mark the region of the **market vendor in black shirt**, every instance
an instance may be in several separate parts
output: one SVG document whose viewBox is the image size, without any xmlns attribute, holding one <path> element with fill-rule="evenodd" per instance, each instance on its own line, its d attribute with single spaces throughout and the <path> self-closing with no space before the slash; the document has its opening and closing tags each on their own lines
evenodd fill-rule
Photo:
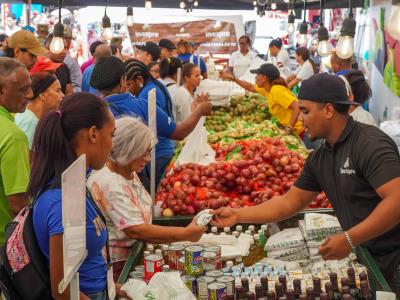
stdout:
<svg viewBox="0 0 400 300">
<path fill-rule="evenodd" d="M 270 223 L 288 218 L 306 207 L 321 191 L 325 192 L 332 205 L 344 232 L 330 237 L 321 245 L 319 252 L 325 260 L 343 259 L 348 256 L 354 247 L 361 245 L 367 248 L 377 262 L 393 290 L 400 296 L 400 157 L 397 147 L 391 138 L 375 127 L 356 122 L 348 115 L 348 109 L 355 102 L 348 102 L 345 83 L 337 76 L 325 74 L 318 74 L 303 82 L 299 94 L 300 118 L 310 139 L 326 139 L 322 147 L 309 155 L 302 172 L 295 184 L 285 195 L 274 198 L 257 206 L 239 209 L 223 208 L 215 211 L 213 224 L 220 227 L 231 226 L 236 223 Z"/>
</svg>

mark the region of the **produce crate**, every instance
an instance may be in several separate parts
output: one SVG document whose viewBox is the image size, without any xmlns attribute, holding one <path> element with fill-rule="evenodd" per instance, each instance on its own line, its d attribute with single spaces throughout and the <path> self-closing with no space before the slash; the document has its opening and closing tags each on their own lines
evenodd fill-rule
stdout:
<svg viewBox="0 0 400 300">
<path fill-rule="evenodd" d="M 144 243 L 140 241 L 136 241 L 133 246 L 130 253 L 129 257 L 128 257 L 124 267 L 118 279 L 118 283 L 123 284 L 127 282 L 130 273 L 134 267 L 140 264 L 140 258 L 142 258 L 145 247 Z"/>
<path fill-rule="evenodd" d="M 358 262 L 367 267 L 368 273 L 368 278 L 371 289 L 375 292 L 378 291 L 393 292 L 384 277 L 375 261 L 367 249 L 362 247 L 356 247 L 356 253 Z"/>
</svg>

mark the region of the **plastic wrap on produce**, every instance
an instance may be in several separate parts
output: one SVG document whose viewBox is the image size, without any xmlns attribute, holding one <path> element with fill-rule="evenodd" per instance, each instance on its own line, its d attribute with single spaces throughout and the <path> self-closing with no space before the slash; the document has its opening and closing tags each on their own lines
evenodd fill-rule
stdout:
<svg viewBox="0 0 400 300">
<path fill-rule="evenodd" d="M 342 230 L 337 218 L 333 216 L 327 214 L 307 213 L 304 218 L 306 234 L 306 238 L 316 240 L 323 238 L 327 236 L 335 234 L 342 231 Z"/>
<path fill-rule="evenodd" d="M 400 121 L 398 120 L 394 120 L 396 121 L 386 121 L 381 123 L 380 125 L 380 129 L 392 138 L 396 144 L 400 151 Z"/>
<path fill-rule="evenodd" d="M 208 94 L 213 106 L 217 106 L 230 107 L 230 100 L 232 96 L 240 96 L 245 94 L 244 90 L 233 83 L 228 81 L 221 81 L 206 79 L 201 81 L 200 86 L 196 89 L 196 94 Z"/>
<path fill-rule="evenodd" d="M 204 126 L 205 118 L 206 117 L 202 117 L 199 121 L 196 127 L 188 137 L 186 143 L 176 161 L 176 166 L 188 163 L 196 163 L 202 165 L 208 165 L 215 161 L 215 152 L 212 148 L 207 141 L 207 131 Z"/>
</svg>

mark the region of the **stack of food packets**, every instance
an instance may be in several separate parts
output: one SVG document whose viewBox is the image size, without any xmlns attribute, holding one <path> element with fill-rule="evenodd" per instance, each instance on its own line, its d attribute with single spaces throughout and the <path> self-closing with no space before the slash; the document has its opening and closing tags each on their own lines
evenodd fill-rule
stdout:
<svg viewBox="0 0 400 300">
<path fill-rule="evenodd" d="M 323 242 L 330 236 L 334 235 L 342 231 L 341 227 L 336 217 L 327 214 L 307 213 L 305 216 L 304 220 L 299 221 L 300 230 L 303 234 L 308 248 L 309 254 L 309 259 L 313 262 L 321 260 L 318 249 Z"/>
<path fill-rule="evenodd" d="M 308 258 L 308 251 L 307 246 L 302 233 L 299 228 L 289 228 L 291 229 L 286 229 L 270 237 L 267 241 L 265 246 L 265 250 L 269 258 L 285 261 L 296 261 L 303 260 Z"/>
</svg>

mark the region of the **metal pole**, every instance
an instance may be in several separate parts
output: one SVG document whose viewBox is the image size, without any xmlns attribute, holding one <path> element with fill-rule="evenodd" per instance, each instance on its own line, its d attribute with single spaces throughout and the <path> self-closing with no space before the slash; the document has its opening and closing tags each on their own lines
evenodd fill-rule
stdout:
<svg viewBox="0 0 400 300">
<path fill-rule="evenodd" d="M 28 0 L 27 4 L 27 8 L 26 12 L 27 16 L 27 25 L 30 26 L 31 24 L 31 10 L 32 0 Z"/>
</svg>

